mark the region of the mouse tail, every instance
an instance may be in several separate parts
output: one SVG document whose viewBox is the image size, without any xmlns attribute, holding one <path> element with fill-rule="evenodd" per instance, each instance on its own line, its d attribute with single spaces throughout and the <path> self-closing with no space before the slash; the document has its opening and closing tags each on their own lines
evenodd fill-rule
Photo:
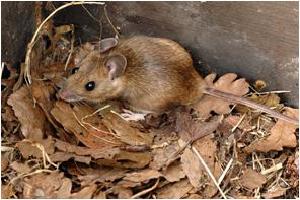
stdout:
<svg viewBox="0 0 300 200">
<path fill-rule="evenodd" d="M 266 113 L 271 115 L 272 117 L 280 119 L 290 123 L 296 124 L 298 125 L 299 124 L 299 120 L 296 119 L 282 114 L 276 111 L 275 111 L 264 105 L 258 104 L 244 97 L 236 96 L 238 95 L 231 94 L 224 92 L 211 88 L 205 88 L 204 91 L 204 93 L 209 95 L 224 99 L 224 100 L 229 102 L 231 103 L 240 104 Z"/>
</svg>

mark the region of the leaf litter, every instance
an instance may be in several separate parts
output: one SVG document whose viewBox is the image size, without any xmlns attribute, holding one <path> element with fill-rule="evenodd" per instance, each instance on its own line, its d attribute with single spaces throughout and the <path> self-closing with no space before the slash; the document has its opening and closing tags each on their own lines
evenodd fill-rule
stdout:
<svg viewBox="0 0 300 200">
<path fill-rule="evenodd" d="M 39 37 L 32 48 L 30 57 L 32 81 L 30 85 L 22 84 L 24 69 L 19 73 L 7 63 L 11 76 L 1 83 L 7 88 L 2 91 L 2 146 L 1 157 L 2 189 L 1 194 L 2 198 L 223 198 L 299 198 L 298 127 L 281 120 L 276 120 L 265 114 L 259 113 L 242 106 L 237 106 L 233 110 L 230 103 L 205 95 L 196 106 L 180 107 L 160 116 L 148 114 L 143 121 L 133 122 L 125 120 L 119 115 L 123 105 L 118 102 L 107 102 L 102 105 L 90 105 L 83 103 L 64 103 L 56 97 L 58 89 L 79 59 L 94 48 L 95 43 L 88 43 L 72 47 L 72 35 L 74 26 L 69 24 L 55 27 L 50 19 L 39 34 L 48 36 L 51 41 L 51 48 L 46 46 L 43 37 Z M 233 73 L 228 73 L 216 79 L 216 74 L 209 74 L 205 79 L 211 87 L 240 96 L 247 95 L 249 99 L 273 108 L 289 116 L 298 118 L 298 110 L 284 106 L 277 93 L 267 93 L 249 92 L 249 82 Z M 256 89 L 264 88 L 266 84 L 262 79 L 254 83 Z M 42 23 L 41 16 L 37 14 L 37 24 Z M 201 162 L 198 153 L 203 158 Z"/>
</svg>

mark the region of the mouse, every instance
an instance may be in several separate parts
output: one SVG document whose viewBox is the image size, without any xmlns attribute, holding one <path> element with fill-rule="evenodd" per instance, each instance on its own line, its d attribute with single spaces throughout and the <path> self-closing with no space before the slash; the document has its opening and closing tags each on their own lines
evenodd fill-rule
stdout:
<svg viewBox="0 0 300 200">
<path fill-rule="evenodd" d="M 59 97 L 67 102 L 74 102 L 83 101 L 97 104 L 112 99 L 119 99 L 128 103 L 129 107 L 134 111 L 146 113 L 162 113 L 171 109 L 177 106 L 184 106 L 193 105 L 200 101 L 203 95 L 211 95 L 225 100 L 235 104 L 241 104 L 249 107 L 269 114 L 274 117 L 291 123 L 298 124 L 298 120 L 284 115 L 269 108 L 251 101 L 244 97 L 220 91 L 208 86 L 206 82 L 193 66 L 193 61 L 191 55 L 178 43 L 169 39 L 144 36 L 135 36 L 127 38 L 106 38 L 93 45 L 89 44 L 80 52 L 75 60 L 76 67 L 72 69 L 72 74 L 67 78 L 59 92 Z"/>
</svg>

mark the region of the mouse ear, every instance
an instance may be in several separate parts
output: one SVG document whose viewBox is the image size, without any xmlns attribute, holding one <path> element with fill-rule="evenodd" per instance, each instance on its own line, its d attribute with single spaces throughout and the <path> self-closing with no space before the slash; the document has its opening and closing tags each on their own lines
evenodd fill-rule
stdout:
<svg viewBox="0 0 300 200">
<path fill-rule="evenodd" d="M 107 38 L 105 39 L 104 39 L 99 42 L 100 52 L 101 53 L 105 52 L 114 47 L 117 46 L 118 42 L 118 40 L 114 38 Z"/>
<path fill-rule="evenodd" d="M 127 64 L 127 60 L 125 56 L 120 54 L 116 54 L 109 57 L 106 62 L 105 65 L 107 68 L 108 72 L 108 76 L 110 80 L 113 80 L 118 77 L 122 75 L 125 71 Z"/>
</svg>

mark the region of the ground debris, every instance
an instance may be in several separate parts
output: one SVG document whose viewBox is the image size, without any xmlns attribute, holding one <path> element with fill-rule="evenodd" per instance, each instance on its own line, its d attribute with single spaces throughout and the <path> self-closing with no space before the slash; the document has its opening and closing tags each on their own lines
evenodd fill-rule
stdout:
<svg viewBox="0 0 300 200">
<path fill-rule="evenodd" d="M 95 105 L 84 103 L 65 103 L 56 95 L 65 78 L 72 73 L 79 61 L 98 46 L 98 41 L 73 47 L 74 25 L 70 24 L 55 26 L 50 19 L 39 34 L 31 50 L 31 84 L 23 83 L 24 69 L 25 63 L 21 63 L 20 73 L 8 63 L 4 63 L 11 76 L 1 83 L 7 88 L 2 90 L 1 115 L 2 130 L 1 163 L 2 187 L 1 198 L 135 198 L 221 198 L 225 196 L 231 198 L 299 198 L 299 180 L 298 127 L 281 120 L 277 121 L 269 116 L 241 106 L 231 107 L 231 103 L 206 95 L 197 105 L 177 108 L 162 114 L 147 114 L 143 120 L 135 122 L 126 120 L 120 112 L 126 108 L 121 101 L 110 101 Z M 254 101 L 271 107 L 291 117 L 298 118 L 298 109 L 284 107 L 278 95 L 273 93 L 248 93 L 249 85 L 244 78 L 239 78 L 233 73 L 228 73 L 216 79 L 215 73 L 209 75 L 204 79 L 210 87 L 240 96 L 246 96 Z M 37 26 L 42 23 L 41 4 L 36 3 Z M 266 83 L 261 80 L 255 83 L 255 89 L 265 88 Z M 56 10 L 52 3 L 48 1 L 47 8 Z M 51 41 L 48 48 L 46 39 Z"/>
<path fill-rule="evenodd" d="M 244 173 L 240 178 L 240 182 L 242 186 L 247 188 L 251 190 L 260 187 L 264 184 L 265 184 L 267 180 L 266 177 L 250 169 L 246 169 L 244 172 Z"/>
<path fill-rule="evenodd" d="M 255 141 L 245 148 L 245 151 L 248 153 L 255 151 L 268 152 L 272 150 L 276 150 L 279 151 L 283 150 L 283 147 L 296 147 L 297 143 L 295 132 L 298 127 L 297 125 L 291 124 L 281 120 L 278 120 L 276 124 L 274 125 L 270 131 L 270 135 L 265 138 L 261 139 L 262 140 Z M 283 113 L 288 116 L 298 118 L 298 109 L 286 108 L 286 111 Z"/>
</svg>

